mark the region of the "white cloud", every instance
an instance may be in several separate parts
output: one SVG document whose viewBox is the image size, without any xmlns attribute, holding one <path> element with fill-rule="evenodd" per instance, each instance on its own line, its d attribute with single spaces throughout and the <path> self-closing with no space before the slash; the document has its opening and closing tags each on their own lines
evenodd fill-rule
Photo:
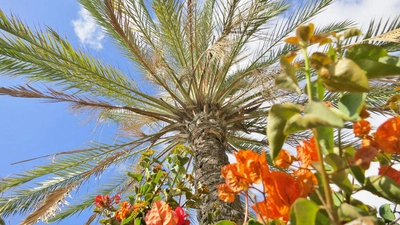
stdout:
<svg viewBox="0 0 400 225">
<path fill-rule="evenodd" d="M 356 22 L 358 28 L 366 28 L 371 20 L 372 19 L 381 19 L 382 17 L 384 22 L 389 18 L 393 18 L 399 14 L 400 8 L 400 0 L 338 0 L 331 5 L 327 7 L 325 11 L 320 14 L 314 19 L 311 21 L 315 24 L 325 24 L 329 23 L 333 21 L 342 21 L 346 19 L 352 20 Z"/>
<path fill-rule="evenodd" d="M 104 37 L 104 33 L 102 32 L 101 27 L 97 25 L 92 17 L 88 11 L 82 8 L 79 12 L 79 18 L 75 20 L 71 21 L 74 28 L 74 30 L 79 39 L 82 44 L 87 46 L 96 50 L 98 50 L 102 49 L 102 44 L 101 42 Z"/>
</svg>

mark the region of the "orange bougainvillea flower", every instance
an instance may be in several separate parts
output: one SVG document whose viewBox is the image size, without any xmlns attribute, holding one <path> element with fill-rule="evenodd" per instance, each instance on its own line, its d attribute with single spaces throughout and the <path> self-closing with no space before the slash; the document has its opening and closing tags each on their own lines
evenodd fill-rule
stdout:
<svg viewBox="0 0 400 225">
<path fill-rule="evenodd" d="M 251 182 L 247 180 L 244 176 L 244 174 L 239 172 L 237 166 L 236 162 L 235 164 L 231 164 L 224 166 L 221 170 L 222 176 L 225 178 L 226 184 L 233 192 L 238 193 L 243 190 L 247 190 L 251 184 Z"/>
<path fill-rule="evenodd" d="M 120 203 L 120 209 L 116 212 L 115 217 L 118 221 L 121 221 L 126 218 L 130 216 L 132 207 L 130 203 L 126 201 Z"/>
<path fill-rule="evenodd" d="M 290 153 L 289 152 L 285 150 L 281 150 L 274 162 L 276 166 L 280 167 L 281 168 L 287 168 L 292 164 L 294 160 L 294 156 L 290 155 Z"/>
<path fill-rule="evenodd" d="M 231 189 L 230 189 L 228 185 L 224 184 L 221 184 L 217 186 L 218 191 L 218 195 L 220 199 L 226 202 L 233 202 L 235 198 L 235 194 L 238 194 Z"/>
<path fill-rule="evenodd" d="M 300 197 L 301 191 L 299 184 L 293 176 L 287 173 L 278 171 L 273 171 L 275 172 L 271 172 L 271 179 L 266 182 L 270 182 L 270 183 L 266 185 L 267 191 L 269 196 L 275 195 L 275 194 L 279 196 L 279 197 L 286 206 L 291 206 L 291 205 L 296 199 Z"/>
<path fill-rule="evenodd" d="M 268 200 L 266 204 L 268 218 L 273 219 L 279 219 L 285 221 L 287 221 L 289 217 L 290 208 L 294 201 L 299 198 L 301 193 L 302 193 L 301 186 L 297 180 L 288 173 L 275 171 L 270 173 L 270 177 L 263 182 L 265 188 L 267 192 L 267 198 Z M 265 213 L 261 215 L 266 215 Z"/>
<path fill-rule="evenodd" d="M 357 150 L 354 156 L 354 164 L 359 166 L 366 170 L 369 169 L 371 161 L 378 155 L 378 149 L 372 146 L 365 146 L 367 147 L 363 147 Z"/>
<path fill-rule="evenodd" d="M 267 178 L 269 173 L 268 162 L 267 164 L 265 152 L 263 152 L 261 156 L 257 153 L 251 150 L 241 150 L 234 154 L 236 155 L 235 156 L 237 161 L 237 167 L 238 171 L 248 182 L 249 183 L 257 183 L 255 184 L 261 183 L 262 180 Z"/>
<path fill-rule="evenodd" d="M 365 119 L 369 117 L 370 115 L 366 109 L 366 108 L 365 104 L 359 114 L 359 116 L 363 119 Z"/>
<path fill-rule="evenodd" d="M 257 218 L 258 221 L 260 222 L 267 221 L 269 218 L 268 212 L 268 208 L 266 199 L 263 200 L 265 201 L 258 202 L 252 205 L 252 209 L 255 211 Z"/>
<path fill-rule="evenodd" d="M 356 136 L 361 137 L 367 136 L 371 130 L 371 125 L 369 121 L 362 119 L 360 121 L 353 123 L 353 131 Z"/>
<path fill-rule="evenodd" d="M 400 117 L 394 117 L 389 119 L 379 126 L 374 136 L 376 142 L 378 146 L 383 152 L 391 154 L 399 154 L 400 152 Z"/>
<path fill-rule="evenodd" d="M 302 145 L 297 146 L 296 148 L 297 150 L 298 158 L 302 165 L 302 167 L 307 168 L 311 165 L 311 162 L 315 161 L 319 161 L 317 152 L 316 147 L 316 142 L 314 137 L 310 137 L 312 138 L 308 141 L 304 140 L 302 141 Z"/>
<path fill-rule="evenodd" d="M 395 181 L 396 183 L 400 185 L 400 171 L 399 171 L 395 169 L 390 166 L 386 165 L 381 165 L 379 169 L 379 175 L 384 175 L 389 177 Z"/>
<path fill-rule="evenodd" d="M 301 168 L 297 170 L 294 173 L 297 178 L 298 179 L 296 179 L 299 185 L 301 190 L 300 197 L 306 197 L 311 194 L 314 190 L 315 189 L 314 187 L 318 185 L 318 181 L 315 175 L 308 169 Z"/>
<path fill-rule="evenodd" d="M 177 225 L 179 220 L 179 218 L 176 213 L 176 212 L 171 209 L 171 208 L 166 202 L 162 201 L 155 201 L 152 206 L 151 210 L 147 212 L 147 213 L 144 220 L 147 225 Z"/>
</svg>

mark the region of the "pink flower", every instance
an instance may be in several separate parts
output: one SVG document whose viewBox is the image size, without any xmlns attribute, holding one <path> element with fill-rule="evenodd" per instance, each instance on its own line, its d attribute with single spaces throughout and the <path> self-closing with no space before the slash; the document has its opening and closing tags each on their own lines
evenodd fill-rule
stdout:
<svg viewBox="0 0 400 225">
<path fill-rule="evenodd" d="M 190 223 L 190 221 L 185 219 L 188 215 L 185 215 L 185 213 L 183 209 L 179 206 L 174 210 L 176 214 L 178 217 L 178 221 L 177 225 L 189 225 Z"/>
<path fill-rule="evenodd" d="M 109 196 L 108 195 L 104 196 L 99 195 L 95 197 L 95 200 L 94 205 L 99 208 L 106 208 L 110 207 L 112 202 Z"/>
</svg>

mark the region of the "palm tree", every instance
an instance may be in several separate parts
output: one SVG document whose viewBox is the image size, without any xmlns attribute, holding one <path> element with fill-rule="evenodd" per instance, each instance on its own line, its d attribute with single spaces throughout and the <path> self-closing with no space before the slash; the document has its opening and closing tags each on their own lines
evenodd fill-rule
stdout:
<svg viewBox="0 0 400 225">
<path fill-rule="evenodd" d="M 229 163 L 226 153 L 242 148 L 258 150 L 268 145 L 266 138 L 257 138 L 265 133 L 265 124 L 270 104 L 274 101 L 285 99 L 288 93 L 277 91 L 273 86 L 274 75 L 280 71 L 274 66 L 282 55 L 294 49 L 290 46 L 281 44 L 282 39 L 329 5 L 334 0 L 309 0 L 292 9 L 285 1 L 251 0 L 206 0 L 202 1 L 188 0 L 155 0 L 148 2 L 141 0 L 80 0 L 81 5 L 89 12 L 115 42 L 125 56 L 132 61 L 142 76 L 150 81 L 150 94 L 140 88 L 132 78 L 119 70 L 88 55 L 80 49 L 75 50 L 68 41 L 49 28 L 44 31 L 31 29 L 14 17 L 8 18 L 0 12 L 0 28 L 3 34 L 0 39 L 0 72 L 14 76 L 24 76 L 27 80 L 48 83 L 53 88 L 40 88 L 28 85 L 0 88 L 0 94 L 28 98 L 39 98 L 57 102 L 70 102 L 75 109 L 97 112 L 98 118 L 112 120 L 133 134 L 129 139 L 113 145 L 99 143 L 89 148 L 66 152 L 54 162 L 3 180 L 0 186 L 0 192 L 13 191 L 10 197 L 3 197 L 0 201 L 0 215 L 7 217 L 14 214 L 29 214 L 22 224 L 33 224 L 40 218 L 46 219 L 74 188 L 79 188 L 84 182 L 117 164 L 125 162 L 134 164 L 140 152 L 158 145 L 163 145 L 162 155 L 181 143 L 187 143 L 194 153 L 194 171 L 196 178 L 196 186 L 207 186 L 209 194 L 202 194 L 202 204 L 197 213 L 199 224 L 206 224 L 223 219 L 230 219 L 240 223 L 243 213 L 239 198 L 233 203 L 224 203 L 218 199 L 216 185 L 224 182 L 220 175 L 221 167 Z M 109 194 L 127 190 L 132 183 L 123 173 L 113 181 L 75 205 L 71 205 L 52 220 L 59 220 L 90 207 L 96 194 Z M 345 21 L 318 28 L 318 32 L 340 31 L 352 25 L 352 21 Z M 31 189 L 22 189 L 22 185 L 45 176 L 46 181 Z M 398 17 L 384 29 L 399 28 L 400 24 Z M 221 212 L 209 222 L 209 215 L 213 214 L 217 207 Z M 388 94 L 381 91 L 374 97 Z M 377 30 L 379 26 L 375 25 L 370 32 Z M 398 49 L 399 45 L 391 46 L 394 50 Z"/>
</svg>

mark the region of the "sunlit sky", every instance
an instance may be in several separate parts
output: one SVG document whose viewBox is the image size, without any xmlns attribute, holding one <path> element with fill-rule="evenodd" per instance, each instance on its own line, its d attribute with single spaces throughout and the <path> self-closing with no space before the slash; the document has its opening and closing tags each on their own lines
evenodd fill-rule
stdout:
<svg viewBox="0 0 400 225">
<path fill-rule="evenodd" d="M 95 122 L 88 122 L 85 115 L 74 115 L 67 108 L 67 104 L 57 103 L 44 103 L 40 100 L 11 98 L 7 96 L 0 96 L 0 152 L 2 156 L 0 160 L 0 178 L 4 178 L 12 174 L 16 174 L 22 171 L 49 161 L 51 157 L 46 158 L 32 162 L 13 165 L 11 163 L 40 156 L 73 149 L 86 146 L 91 141 L 112 142 L 116 131 L 115 126 L 109 124 L 97 126 Z M 86 12 L 73 0 L 0 0 L 0 9 L 8 15 L 14 14 L 31 26 L 44 28 L 48 26 L 54 28 L 62 37 L 67 37 L 73 46 L 82 48 L 92 53 L 96 56 L 130 74 L 135 74 L 131 64 L 118 54 L 111 41 L 105 36 Z M 347 19 L 351 19 L 365 26 L 372 18 L 385 19 L 398 15 L 400 11 L 400 0 L 339 0 L 333 4 L 313 21 L 318 24 Z M 83 213 L 78 220 L 74 217 L 59 224 L 83 224 L 91 214 Z M 0 77 L 0 86 L 9 86 L 15 84 L 24 84 L 21 80 L 10 80 L 4 77 Z M 7 224 L 17 224 L 22 220 L 18 217 L 7 219 Z"/>
</svg>

